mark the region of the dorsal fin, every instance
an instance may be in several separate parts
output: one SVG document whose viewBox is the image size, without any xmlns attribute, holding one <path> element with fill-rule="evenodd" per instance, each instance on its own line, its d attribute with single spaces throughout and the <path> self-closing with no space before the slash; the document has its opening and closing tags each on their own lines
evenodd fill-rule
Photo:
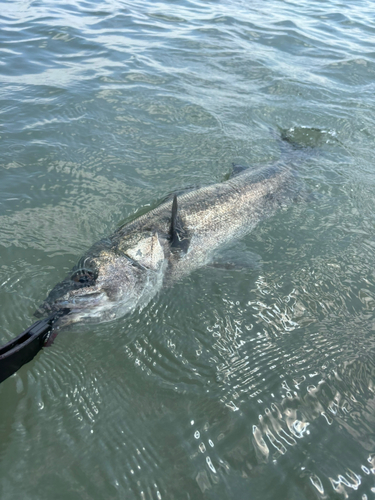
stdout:
<svg viewBox="0 0 375 500">
<path fill-rule="evenodd" d="M 187 251 L 190 241 L 188 237 L 187 238 L 187 233 L 183 227 L 181 220 L 178 216 L 178 210 L 177 195 L 174 195 L 172 206 L 171 222 L 169 235 L 170 239 L 170 245 L 172 249 L 179 249 L 185 252 Z"/>
<path fill-rule="evenodd" d="M 171 218 L 170 235 L 171 246 L 175 246 L 175 243 L 178 242 L 177 220 L 178 207 L 177 200 L 177 195 L 174 195 L 172 205 L 172 214 Z"/>
</svg>

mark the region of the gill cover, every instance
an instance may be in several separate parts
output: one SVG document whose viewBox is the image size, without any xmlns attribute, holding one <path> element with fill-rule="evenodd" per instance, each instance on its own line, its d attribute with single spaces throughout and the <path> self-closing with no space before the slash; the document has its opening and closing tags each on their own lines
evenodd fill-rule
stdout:
<svg viewBox="0 0 375 500">
<path fill-rule="evenodd" d="M 122 253 L 129 258 L 136 264 L 146 269 L 155 270 L 159 269 L 164 260 L 164 252 L 157 233 L 155 232 L 148 232 L 144 233 L 141 233 L 138 238 L 132 240 L 130 244 L 126 241 L 120 244 L 119 249 Z"/>
</svg>

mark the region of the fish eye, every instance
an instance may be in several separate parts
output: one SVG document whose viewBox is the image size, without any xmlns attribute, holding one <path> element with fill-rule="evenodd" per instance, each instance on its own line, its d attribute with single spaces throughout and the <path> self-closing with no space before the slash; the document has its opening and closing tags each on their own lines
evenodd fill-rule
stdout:
<svg viewBox="0 0 375 500">
<path fill-rule="evenodd" d="M 91 286 L 95 281 L 96 277 L 94 272 L 90 270 L 84 269 L 79 269 L 71 276 L 71 280 L 83 287 L 87 286 Z"/>
</svg>

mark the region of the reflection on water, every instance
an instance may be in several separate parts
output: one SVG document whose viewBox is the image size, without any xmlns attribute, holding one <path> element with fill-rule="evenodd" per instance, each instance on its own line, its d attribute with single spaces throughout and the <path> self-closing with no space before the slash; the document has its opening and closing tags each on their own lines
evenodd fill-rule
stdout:
<svg viewBox="0 0 375 500">
<path fill-rule="evenodd" d="M 374 188 L 374 100 L 373 5 L 367 1 L 343 4 L 279 1 L 247 3 L 239 0 L 224 3 L 174 2 L 100 2 L 93 5 L 79 0 L 64 4 L 14 2 L 2 4 L 0 82 L 0 263 L 1 343 L 6 342 L 34 321 L 33 311 L 93 242 L 113 232 L 122 222 L 149 209 L 172 192 L 221 181 L 229 174 L 232 163 L 252 166 L 280 161 L 294 167 L 306 194 L 226 252 L 235 266 L 202 269 L 156 297 L 146 308 L 114 323 L 65 331 L 33 361 L 0 386 L 0 499 L 143 499 L 251 499 L 375 498 Z M 294 154 L 276 138 L 280 134 L 296 147 Z"/>
</svg>

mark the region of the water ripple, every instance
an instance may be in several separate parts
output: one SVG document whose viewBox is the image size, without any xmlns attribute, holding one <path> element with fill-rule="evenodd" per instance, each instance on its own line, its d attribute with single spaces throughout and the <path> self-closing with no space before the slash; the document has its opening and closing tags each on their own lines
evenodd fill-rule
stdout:
<svg viewBox="0 0 375 500">
<path fill-rule="evenodd" d="M 33 310 L 93 242 L 114 231 L 119 224 L 153 206 L 170 193 L 223 180 L 233 162 L 247 165 L 290 161 L 310 195 L 263 224 L 236 249 L 245 256 L 241 270 L 203 269 L 162 293 L 144 309 L 113 323 L 63 331 L 52 345 L 0 386 L 0 450 L 1 498 L 51 499 L 60 498 L 214 499 L 254 497 L 259 498 L 370 498 L 373 492 L 375 468 L 374 404 L 374 212 L 373 139 L 375 132 L 373 97 L 374 93 L 373 6 L 370 2 L 248 2 L 238 0 L 222 3 L 181 0 L 174 2 L 73 2 L 9 2 L 2 5 L 1 33 L 0 276 L 1 325 L 0 342 L 6 342 L 34 321 Z M 269 130 L 277 130 L 301 148 L 291 156 Z"/>
</svg>

